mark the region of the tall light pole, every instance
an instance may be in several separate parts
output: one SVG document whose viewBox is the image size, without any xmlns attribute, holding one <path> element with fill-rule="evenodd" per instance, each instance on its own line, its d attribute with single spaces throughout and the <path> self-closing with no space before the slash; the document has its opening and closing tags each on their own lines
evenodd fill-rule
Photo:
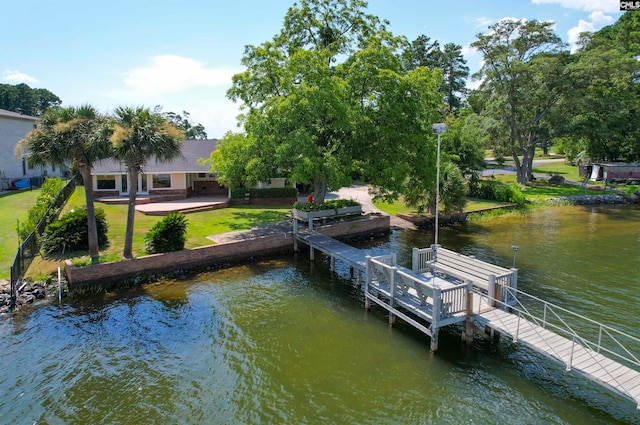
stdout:
<svg viewBox="0 0 640 425">
<path fill-rule="evenodd" d="M 439 220 L 439 196 L 440 174 L 440 144 L 441 136 L 446 130 L 446 123 L 437 123 L 432 125 L 432 131 L 437 134 L 437 166 L 436 189 L 436 195 L 435 218 L 435 241 L 436 249 L 438 244 Z"/>
</svg>

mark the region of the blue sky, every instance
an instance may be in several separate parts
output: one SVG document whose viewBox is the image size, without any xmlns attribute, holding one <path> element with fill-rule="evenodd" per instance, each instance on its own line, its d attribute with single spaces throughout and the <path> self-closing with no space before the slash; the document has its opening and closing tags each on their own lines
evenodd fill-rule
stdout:
<svg viewBox="0 0 640 425">
<path fill-rule="evenodd" d="M 233 74 L 242 70 L 240 62 L 245 44 L 257 45 L 272 38 L 280 29 L 286 12 L 294 0 L 238 0 L 234 1 L 196 0 L 169 1 L 161 0 L 111 0 L 96 2 L 73 0 L 23 0 L 5 2 L 0 20 L 0 83 L 16 84 L 23 82 L 34 88 L 46 88 L 61 97 L 64 107 L 88 102 L 106 113 L 120 105 L 162 105 L 165 111 L 190 112 L 192 121 L 203 123 L 210 137 L 219 138 L 228 130 L 236 130 L 237 105 L 224 98 Z M 522 18 L 555 21 L 557 35 L 570 44 L 580 31 L 594 31 L 613 23 L 621 16 L 618 0 L 452 0 L 448 1 L 410 0 L 369 0 L 368 12 L 390 21 L 393 34 L 405 35 L 410 41 L 423 34 L 444 43 L 451 42 L 461 45 L 471 71 L 478 70 L 482 57 L 468 47 L 477 33 L 487 32 L 487 26 L 503 18 Z"/>
</svg>

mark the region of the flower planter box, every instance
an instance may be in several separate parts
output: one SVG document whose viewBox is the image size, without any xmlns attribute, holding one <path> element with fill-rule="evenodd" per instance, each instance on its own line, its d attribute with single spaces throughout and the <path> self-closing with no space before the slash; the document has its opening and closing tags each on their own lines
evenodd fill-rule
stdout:
<svg viewBox="0 0 640 425">
<path fill-rule="evenodd" d="M 350 207 L 346 207 L 335 209 L 324 210 L 318 211 L 313 211 L 309 212 L 296 209 L 292 209 L 292 214 L 294 218 L 303 220 L 316 219 L 328 218 L 347 215 L 362 214 L 362 206 L 352 206 Z"/>
</svg>

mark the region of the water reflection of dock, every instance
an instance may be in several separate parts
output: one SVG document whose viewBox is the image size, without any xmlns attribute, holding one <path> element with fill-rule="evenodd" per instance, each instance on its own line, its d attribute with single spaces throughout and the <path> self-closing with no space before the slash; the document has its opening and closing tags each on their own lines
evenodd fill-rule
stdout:
<svg viewBox="0 0 640 425">
<path fill-rule="evenodd" d="M 523 344 L 563 364 L 567 371 L 574 371 L 635 402 L 640 410 L 640 361 L 637 354 L 640 349 L 640 339 L 611 328 L 525 293 L 517 288 L 517 270 L 504 268 L 436 246 L 423 249 L 413 248 L 412 269 L 397 264 L 395 254 L 370 257 L 366 252 L 316 232 L 298 232 L 296 225 L 295 240 L 310 246 L 310 260 L 315 259 L 315 249 L 328 256 L 331 270 L 335 270 L 335 261 L 342 261 L 350 267 L 358 285 L 363 285 L 366 309 L 377 306 L 387 310 L 391 326 L 398 317 L 430 337 L 432 352 L 438 349 L 438 330 L 447 325 L 464 324 L 463 339 L 470 343 L 476 334 L 486 338 L 508 335 L 517 343 Z M 598 329 L 597 337 L 581 335 L 569 324 L 567 318 L 576 319 Z"/>
</svg>

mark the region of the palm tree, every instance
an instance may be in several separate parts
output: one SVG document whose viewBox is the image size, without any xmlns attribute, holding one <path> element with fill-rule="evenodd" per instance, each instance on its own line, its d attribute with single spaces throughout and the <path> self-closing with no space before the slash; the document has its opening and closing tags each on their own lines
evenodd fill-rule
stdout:
<svg viewBox="0 0 640 425">
<path fill-rule="evenodd" d="M 87 212 L 87 221 L 89 254 L 92 263 L 97 262 L 99 257 L 98 239 L 93 196 L 93 183 L 91 173 L 91 168 L 95 162 L 109 156 L 110 148 L 108 141 L 97 135 L 103 127 L 104 119 L 94 107 L 89 105 L 82 105 L 78 107 L 60 107 L 50 108 L 43 114 L 37 127 L 18 143 L 15 149 L 19 152 L 26 152 L 27 161 L 31 166 L 44 165 L 64 165 L 75 164 L 80 172 L 85 189 L 85 197 Z"/>
<path fill-rule="evenodd" d="M 145 107 L 117 107 L 112 118 L 112 133 L 110 137 L 113 158 L 124 163 L 127 171 L 129 194 L 126 232 L 124 250 L 123 254 L 125 258 L 133 258 L 132 251 L 135 211 L 136 193 L 138 189 L 138 176 L 146 162 L 153 157 L 158 162 L 167 162 L 178 156 L 181 151 L 181 142 L 184 137 L 183 133 L 174 125 L 158 114 Z"/>
</svg>

